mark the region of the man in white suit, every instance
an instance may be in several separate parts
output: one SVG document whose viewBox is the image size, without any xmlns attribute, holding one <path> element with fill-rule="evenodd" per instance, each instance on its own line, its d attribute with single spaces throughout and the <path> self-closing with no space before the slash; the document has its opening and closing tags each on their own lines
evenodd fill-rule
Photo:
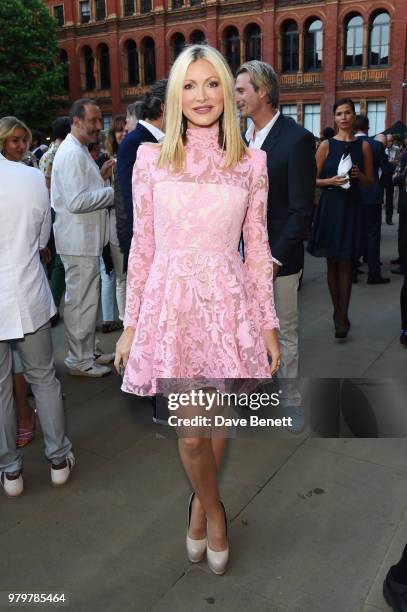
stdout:
<svg viewBox="0 0 407 612">
<path fill-rule="evenodd" d="M 88 145 L 98 141 L 102 125 L 102 119 L 99 107 L 91 99 L 80 99 L 73 103 L 70 113 L 71 132 L 59 147 L 54 160 L 51 182 L 51 199 L 55 212 L 54 228 L 56 249 L 61 258 L 65 271 L 66 288 L 64 314 L 65 329 L 69 351 L 65 364 L 72 375 L 99 377 L 110 373 L 111 369 L 105 365 L 113 360 L 114 355 L 95 355 L 95 339 L 100 283 L 99 260 L 104 246 L 108 241 L 107 208 L 113 204 L 113 189 L 105 184 L 106 179 L 111 176 L 113 160 L 106 162 L 100 172 L 88 150 Z"/>
<path fill-rule="evenodd" d="M 16 447 L 16 419 L 13 396 L 12 365 L 12 345 L 16 347 L 24 367 L 25 377 L 30 384 L 35 398 L 37 411 L 44 437 L 46 456 L 51 463 L 51 477 L 53 484 L 60 485 L 67 481 L 74 464 L 71 443 L 65 433 L 65 423 L 60 384 L 55 374 L 50 328 L 50 319 L 56 311 L 46 275 L 40 260 L 39 250 L 46 246 L 50 234 L 51 222 L 48 193 L 42 173 L 38 170 L 6 159 L 0 155 L 0 380 L 0 482 L 8 496 L 17 496 L 23 492 L 22 459 L 20 452 Z"/>
</svg>

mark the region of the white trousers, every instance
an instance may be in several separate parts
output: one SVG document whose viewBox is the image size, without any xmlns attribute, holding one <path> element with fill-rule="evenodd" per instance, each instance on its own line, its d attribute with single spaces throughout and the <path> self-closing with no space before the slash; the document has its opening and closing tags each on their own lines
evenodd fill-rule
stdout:
<svg viewBox="0 0 407 612">
<path fill-rule="evenodd" d="M 73 256 L 61 255 L 61 259 L 64 266 L 66 288 L 64 314 L 65 329 L 69 352 L 64 364 L 70 368 L 85 370 L 94 364 L 95 342 L 96 325 L 98 312 L 100 280 L 99 261 L 99 256 Z"/>
<path fill-rule="evenodd" d="M 71 442 L 66 435 L 65 417 L 63 407 L 60 382 L 56 379 L 50 325 L 49 321 L 33 333 L 25 335 L 23 339 L 19 339 L 12 342 L 0 341 L 0 470 L 14 474 L 22 469 L 22 456 L 20 450 L 16 448 L 16 419 L 13 392 L 12 367 L 12 345 L 17 350 L 22 362 L 26 380 L 31 386 L 35 399 L 37 412 L 43 433 L 46 457 L 57 464 L 63 461 L 72 448 Z"/>
</svg>

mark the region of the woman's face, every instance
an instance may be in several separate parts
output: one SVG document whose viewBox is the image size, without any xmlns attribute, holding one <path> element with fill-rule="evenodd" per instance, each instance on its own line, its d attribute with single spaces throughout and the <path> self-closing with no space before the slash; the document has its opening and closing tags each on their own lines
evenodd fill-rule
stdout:
<svg viewBox="0 0 407 612">
<path fill-rule="evenodd" d="M 10 161 L 20 162 L 23 158 L 28 150 L 29 144 L 29 139 L 28 135 L 22 127 L 16 127 L 12 135 L 10 136 L 4 141 L 2 154 Z"/>
<path fill-rule="evenodd" d="M 207 127 L 212 125 L 217 122 L 223 111 L 224 107 L 224 94 L 218 74 L 214 67 L 209 61 L 203 59 L 199 59 L 190 64 L 186 73 L 183 87 L 182 106 L 183 115 L 187 118 L 188 127 Z"/>
<path fill-rule="evenodd" d="M 352 108 L 349 104 L 344 104 L 337 107 L 335 114 L 335 122 L 338 128 L 343 130 L 347 130 L 352 128 L 355 120 L 355 115 Z"/>
<path fill-rule="evenodd" d="M 122 125 L 115 131 L 114 136 L 116 141 L 118 145 L 120 145 L 124 138 L 126 134 L 125 127 L 125 125 Z"/>
</svg>

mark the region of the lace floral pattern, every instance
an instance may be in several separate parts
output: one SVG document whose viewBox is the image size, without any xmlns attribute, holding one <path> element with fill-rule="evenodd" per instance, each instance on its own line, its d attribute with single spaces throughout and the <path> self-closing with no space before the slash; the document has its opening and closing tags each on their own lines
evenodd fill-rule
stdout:
<svg viewBox="0 0 407 612">
<path fill-rule="evenodd" d="M 272 262 L 266 229 L 267 183 L 266 154 L 254 149 L 233 169 L 223 169 L 223 155 L 218 145 L 218 129 L 213 127 L 188 130 L 185 171 L 175 173 L 155 167 L 160 147 L 148 144 L 140 146 L 133 174 L 134 231 L 129 260 L 127 280 L 127 300 L 124 326 L 134 326 L 136 331 L 122 386 L 124 391 L 141 395 L 155 394 L 157 378 L 187 379 L 240 378 L 263 378 L 271 376 L 262 331 L 278 327 L 273 300 Z M 246 261 L 242 262 L 237 249 L 243 228 Z"/>
</svg>

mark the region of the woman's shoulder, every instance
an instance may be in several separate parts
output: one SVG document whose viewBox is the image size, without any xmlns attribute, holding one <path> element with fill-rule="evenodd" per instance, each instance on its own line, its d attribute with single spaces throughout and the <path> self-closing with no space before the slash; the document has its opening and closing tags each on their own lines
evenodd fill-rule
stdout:
<svg viewBox="0 0 407 612">
<path fill-rule="evenodd" d="M 256 169 L 262 169 L 266 166 L 267 162 L 267 156 L 266 152 L 260 149 L 248 149 L 247 154 L 247 158 L 250 164 Z"/>
<path fill-rule="evenodd" d="M 156 162 L 159 156 L 161 148 L 158 143 L 150 143 L 149 142 L 140 144 L 137 151 L 137 162 L 138 166 L 148 166 Z"/>
<path fill-rule="evenodd" d="M 158 143 L 145 142 L 147 143 L 141 143 L 138 149 L 137 157 L 141 156 L 143 158 L 149 159 L 158 157 L 162 146 Z"/>
</svg>

